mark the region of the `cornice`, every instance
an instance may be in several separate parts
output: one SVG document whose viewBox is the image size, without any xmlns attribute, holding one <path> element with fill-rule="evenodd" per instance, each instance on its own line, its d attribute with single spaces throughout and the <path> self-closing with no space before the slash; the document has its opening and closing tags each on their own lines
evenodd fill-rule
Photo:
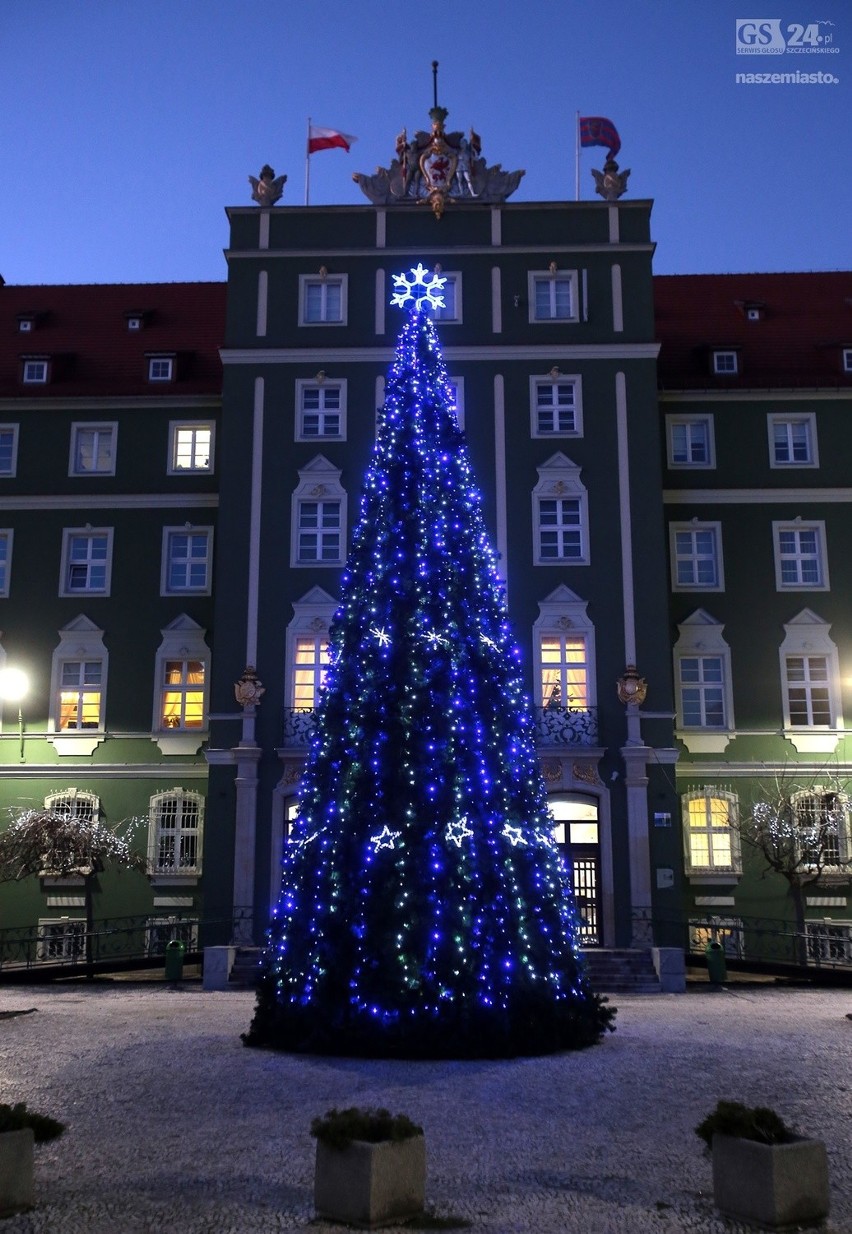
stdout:
<svg viewBox="0 0 852 1234">
<path fill-rule="evenodd" d="M 852 487 L 802 488 L 778 488 L 754 489 L 728 488 L 689 489 L 677 490 L 667 489 L 663 491 L 663 502 L 668 505 L 719 504 L 775 505 L 832 503 L 841 504 L 852 502 Z"/>
<path fill-rule="evenodd" d="M 45 495 L 0 495 L 0 511 L 63 510 L 138 509 L 164 509 L 217 508 L 219 504 L 219 494 L 203 493 L 199 494 L 177 493 L 172 495 L 144 493 L 134 494 L 86 494 Z"/>
<path fill-rule="evenodd" d="M 480 346 L 443 346 L 443 354 L 448 363 L 467 361 L 509 361 L 602 360 L 657 359 L 660 344 L 654 342 L 643 343 L 559 344 L 499 344 Z M 316 363 L 319 356 L 324 363 L 349 363 L 360 362 L 387 365 L 394 359 L 394 347 L 322 346 L 297 348 L 224 348 L 220 353 L 223 365 L 270 365 Z"/>
</svg>

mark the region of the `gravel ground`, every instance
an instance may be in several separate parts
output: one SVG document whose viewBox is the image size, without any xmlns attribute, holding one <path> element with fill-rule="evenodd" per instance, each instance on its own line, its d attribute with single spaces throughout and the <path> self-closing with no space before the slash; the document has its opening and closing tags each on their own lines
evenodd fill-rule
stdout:
<svg viewBox="0 0 852 1234">
<path fill-rule="evenodd" d="M 774 986 L 693 989 L 686 994 L 621 997 L 616 1032 L 598 1047 L 577 1053 L 513 1061 L 410 1063 L 291 1056 L 243 1048 L 239 1036 L 252 1019 L 252 993 L 118 982 L 0 989 L 0 1101 L 22 1101 L 69 1124 L 61 1140 L 36 1147 L 36 1209 L 0 1223 L 2 1234 L 243 1234 L 310 1228 L 316 1232 L 341 1228 L 312 1220 L 314 1142 L 307 1131 L 312 1117 L 336 1105 L 382 1105 L 424 1124 L 427 1148 L 427 1209 L 437 1216 L 465 1218 L 477 1234 L 581 1232 L 585 1234 L 731 1234 L 750 1228 L 718 1217 L 712 1205 L 711 1165 L 692 1129 L 721 1096 L 774 1107 L 801 1132 L 823 1137 L 828 1146 L 832 1211 L 826 1232 L 852 1234 L 852 1069 L 852 991 L 785 990 Z"/>
</svg>

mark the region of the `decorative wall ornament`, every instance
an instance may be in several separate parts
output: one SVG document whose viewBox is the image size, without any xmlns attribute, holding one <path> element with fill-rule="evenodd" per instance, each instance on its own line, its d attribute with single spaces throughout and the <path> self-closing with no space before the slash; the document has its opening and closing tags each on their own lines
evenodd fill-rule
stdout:
<svg viewBox="0 0 852 1234">
<path fill-rule="evenodd" d="M 591 173 L 595 180 L 596 191 L 604 200 L 615 201 L 626 192 L 628 179 L 631 173 L 629 168 L 622 173 L 618 172 L 618 163 L 613 159 L 606 159 L 603 171 L 592 169 Z"/>
<path fill-rule="evenodd" d="M 265 688 L 257 676 L 254 666 L 247 665 L 242 676 L 234 685 L 235 697 L 239 705 L 244 708 L 257 706 L 262 696 L 265 692 Z"/>
<path fill-rule="evenodd" d="M 259 179 L 250 175 L 248 179 L 252 187 L 251 198 L 263 207 L 271 207 L 281 198 L 287 178 L 286 174 L 275 178 L 274 169 L 267 164 L 261 169 Z"/>
<path fill-rule="evenodd" d="M 572 776 L 575 781 L 598 786 L 603 785 L 596 767 L 591 763 L 574 762 L 572 768 Z"/>
<path fill-rule="evenodd" d="M 617 681 L 617 694 L 620 702 L 625 705 L 641 705 L 645 700 L 647 689 L 647 681 L 640 676 L 635 665 L 627 664 L 624 673 Z"/>
</svg>

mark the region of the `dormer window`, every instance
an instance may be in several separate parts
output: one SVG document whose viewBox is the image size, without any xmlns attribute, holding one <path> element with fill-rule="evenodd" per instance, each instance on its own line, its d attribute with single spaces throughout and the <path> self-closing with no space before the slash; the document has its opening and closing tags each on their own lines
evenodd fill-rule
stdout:
<svg viewBox="0 0 852 1234">
<path fill-rule="evenodd" d="M 852 373 L 852 348 L 844 348 L 842 355 L 842 365 L 844 373 Z"/>
<path fill-rule="evenodd" d="M 133 332 L 140 331 L 144 325 L 146 315 L 144 311 L 136 310 L 128 310 L 124 315 L 128 331 Z"/>
<path fill-rule="evenodd" d="M 735 301 L 736 305 L 747 321 L 754 322 L 762 320 L 766 314 L 766 306 L 764 302 L 756 301 Z"/>
<path fill-rule="evenodd" d="M 174 380 L 175 366 L 175 354 L 148 356 L 148 381 L 153 382 L 170 382 Z"/>
<path fill-rule="evenodd" d="M 24 333 L 30 333 L 35 329 L 36 321 L 36 317 L 35 313 L 19 314 L 17 319 L 19 332 Z"/>
<path fill-rule="evenodd" d="M 737 375 L 739 371 L 738 356 L 736 350 L 713 350 L 712 357 L 713 372 L 717 375 L 728 376 Z"/>
<path fill-rule="evenodd" d="M 50 360 L 48 356 L 22 357 L 22 380 L 24 384 L 47 384 L 49 380 Z"/>
</svg>

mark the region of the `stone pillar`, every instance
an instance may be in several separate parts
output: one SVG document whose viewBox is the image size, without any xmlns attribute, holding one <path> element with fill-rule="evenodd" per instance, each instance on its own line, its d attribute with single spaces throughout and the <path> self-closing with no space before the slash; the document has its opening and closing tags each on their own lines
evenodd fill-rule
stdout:
<svg viewBox="0 0 852 1234">
<path fill-rule="evenodd" d="M 235 686 L 236 701 L 243 707 L 241 740 L 233 750 L 236 764 L 235 788 L 236 792 L 235 821 L 233 901 L 235 919 L 233 942 L 238 945 L 252 945 L 254 941 L 254 913 L 256 846 L 256 822 L 258 779 L 257 769 L 262 751 L 256 742 L 255 733 L 257 706 L 265 690 L 257 677 L 253 666 L 249 665 Z"/>
</svg>

